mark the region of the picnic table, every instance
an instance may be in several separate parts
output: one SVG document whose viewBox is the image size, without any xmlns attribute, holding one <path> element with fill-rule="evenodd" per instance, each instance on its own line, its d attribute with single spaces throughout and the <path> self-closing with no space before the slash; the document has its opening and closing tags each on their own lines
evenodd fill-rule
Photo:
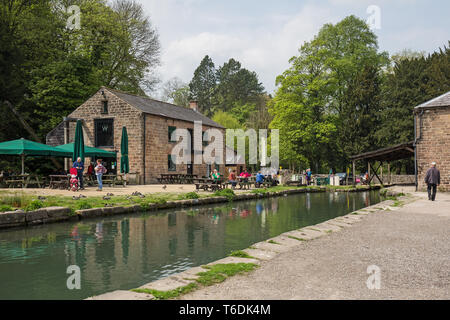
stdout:
<svg viewBox="0 0 450 320">
<path fill-rule="evenodd" d="M 222 189 L 226 187 L 226 184 L 223 184 L 221 180 L 216 180 L 209 178 L 194 178 L 193 180 L 197 190 L 203 189 L 204 191 L 208 191 L 208 190 L 212 191 L 216 191 Z"/>
<path fill-rule="evenodd" d="M 70 184 L 70 175 L 51 175 L 50 174 L 49 179 L 50 177 L 49 188 L 54 189 L 58 188 L 61 189 L 68 189 Z"/>
<path fill-rule="evenodd" d="M 19 187 L 26 188 L 30 185 L 36 185 L 40 188 L 45 186 L 45 180 L 37 175 L 33 174 L 26 174 L 22 175 L 16 175 L 8 176 L 4 182 L 6 186 L 10 188 L 14 188 Z"/>
<path fill-rule="evenodd" d="M 157 178 L 158 182 L 162 184 L 192 184 L 194 179 L 197 178 L 197 175 L 185 174 L 160 174 L 160 178 Z"/>
</svg>

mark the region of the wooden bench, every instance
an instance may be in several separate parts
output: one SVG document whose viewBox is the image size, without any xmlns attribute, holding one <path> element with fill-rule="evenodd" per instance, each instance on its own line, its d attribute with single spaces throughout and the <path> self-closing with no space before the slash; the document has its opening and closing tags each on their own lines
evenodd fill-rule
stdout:
<svg viewBox="0 0 450 320">
<path fill-rule="evenodd" d="M 61 189 L 67 189 L 69 188 L 69 184 L 70 178 L 66 175 L 50 175 L 49 178 L 50 176 L 49 188 L 54 189 L 58 188 Z"/>
<path fill-rule="evenodd" d="M 195 183 L 196 189 L 197 191 L 201 189 L 205 190 L 203 191 L 209 191 L 207 190 L 214 191 L 220 190 L 226 187 L 226 184 L 219 183 L 205 182 L 197 182 L 199 183 Z"/>
</svg>

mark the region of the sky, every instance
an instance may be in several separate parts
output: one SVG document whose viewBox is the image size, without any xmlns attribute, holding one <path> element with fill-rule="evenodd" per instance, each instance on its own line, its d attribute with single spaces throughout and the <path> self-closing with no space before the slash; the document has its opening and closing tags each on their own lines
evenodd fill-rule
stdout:
<svg viewBox="0 0 450 320">
<path fill-rule="evenodd" d="M 240 61 L 243 67 L 256 72 L 268 93 L 274 93 L 276 77 L 289 67 L 289 59 L 297 54 L 300 47 L 305 41 L 310 41 L 325 23 L 335 23 L 352 14 L 367 21 L 372 21 L 373 30 L 378 37 L 380 51 L 386 51 L 392 55 L 404 49 L 419 51 L 432 52 L 447 44 L 450 39 L 450 0 L 320 0 L 316 1 L 304 0 L 136 0 L 142 4 L 153 25 L 158 31 L 161 44 L 161 65 L 158 70 L 159 76 L 163 82 L 176 77 L 189 84 L 195 70 L 204 56 L 209 54 L 218 68 L 231 58 Z"/>
</svg>

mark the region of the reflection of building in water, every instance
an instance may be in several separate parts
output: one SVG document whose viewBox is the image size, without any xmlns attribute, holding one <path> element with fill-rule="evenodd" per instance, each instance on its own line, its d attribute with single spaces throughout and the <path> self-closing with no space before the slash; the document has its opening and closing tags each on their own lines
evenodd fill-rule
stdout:
<svg viewBox="0 0 450 320">
<path fill-rule="evenodd" d="M 271 206 L 271 210 L 273 213 L 277 213 L 278 211 L 278 206 L 279 198 L 272 198 L 271 201 L 272 199 Z"/>
<path fill-rule="evenodd" d="M 311 200 L 310 193 L 306 193 L 306 207 L 307 211 L 310 211 L 311 207 Z"/>
<path fill-rule="evenodd" d="M 102 242 L 103 236 L 103 226 L 102 222 L 100 222 L 96 224 L 96 228 L 95 235 L 99 243 Z"/>
</svg>

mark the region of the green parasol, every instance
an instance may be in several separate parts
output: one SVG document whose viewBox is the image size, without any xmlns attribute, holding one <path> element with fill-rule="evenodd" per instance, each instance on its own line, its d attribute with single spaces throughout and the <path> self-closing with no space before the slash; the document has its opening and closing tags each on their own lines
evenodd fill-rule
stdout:
<svg viewBox="0 0 450 320">
<path fill-rule="evenodd" d="M 83 163 L 85 159 L 85 152 L 84 141 L 82 124 L 81 120 L 77 120 L 76 126 L 75 137 L 74 148 L 73 150 L 72 161 L 75 162 L 79 156 L 81 159 Z"/>
</svg>

